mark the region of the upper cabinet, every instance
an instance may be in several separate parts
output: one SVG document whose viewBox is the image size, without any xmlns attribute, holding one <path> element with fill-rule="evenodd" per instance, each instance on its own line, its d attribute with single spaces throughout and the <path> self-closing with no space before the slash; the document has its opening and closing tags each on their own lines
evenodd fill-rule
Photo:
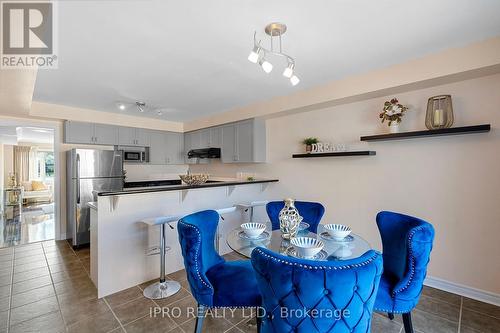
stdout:
<svg viewBox="0 0 500 333">
<path fill-rule="evenodd" d="M 79 144 L 133 146 L 150 147 L 150 164 L 162 164 L 208 163 L 210 160 L 187 159 L 187 153 L 192 149 L 215 148 L 221 148 L 221 159 L 223 163 L 258 163 L 266 161 L 266 132 L 264 119 L 250 119 L 242 121 L 198 130 L 185 133 L 179 133 L 155 130 L 150 130 L 138 128 L 70 121 L 65 122 L 64 142 Z"/>
<path fill-rule="evenodd" d="M 86 144 L 109 145 L 118 145 L 118 127 L 111 125 L 97 124 L 82 122 L 70 121 L 66 121 L 64 127 L 64 143 Z"/>
<path fill-rule="evenodd" d="M 222 145 L 221 158 L 223 163 L 260 163 L 266 161 L 266 132 L 264 120 L 256 119 L 252 119 L 226 125 L 222 127 Z"/>
<path fill-rule="evenodd" d="M 149 131 L 150 145 L 150 164 L 164 165 L 169 164 L 184 164 L 184 138 L 182 133 L 167 132 L 161 131 Z"/>
<path fill-rule="evenodd" d="M 119 145 L 130 146 L 150 146 L 150 131 L 145 129 L 128 127 L 119 127 L 118 136 L 119 141 Z"/>
<path fill-rule="evenodd" d="M 210 133 L 210 137 L 209 146 L 211 148 L 222 148 L 222 127 L 213 127 L 209 129 Z"/>
<path fill-rule="evenodd" d="M 167 160 L 167 164 L 184 164 L 184 137 L 183 133 L 167 132 L 166 131 L 167 146 L 166 144 L 167 150 L 166 156 Z"/>
</svg>

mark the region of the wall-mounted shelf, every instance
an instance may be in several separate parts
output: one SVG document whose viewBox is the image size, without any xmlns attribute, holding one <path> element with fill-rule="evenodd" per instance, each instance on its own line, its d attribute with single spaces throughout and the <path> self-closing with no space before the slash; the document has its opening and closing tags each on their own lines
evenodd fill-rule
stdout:
<svg viewBox="0 0 500 333">
<path fill-rule="evenodd" d="M 309 158 L 326 157 L 330 157 L 351 156 L 371 156 L 376 155 L 376 151 L 344 151 L 342 152 L 337 152 L 317 153 L 295 154 L 292 155 L 293 158 Z"/>
<path fill-rule="evenodd" d="M 470 134 L 488 132 L 490 131 L 490 124 L 484 124 L 482 125 L 466 126 L 432 130 L 415 131 L 398 133 L 384 134 L 367 136 L 363 136 L 359 139 L 362 141 L 376 141 L 397 140 L 424 137 L 440 136 L 453 135 Z"/>
</svg>

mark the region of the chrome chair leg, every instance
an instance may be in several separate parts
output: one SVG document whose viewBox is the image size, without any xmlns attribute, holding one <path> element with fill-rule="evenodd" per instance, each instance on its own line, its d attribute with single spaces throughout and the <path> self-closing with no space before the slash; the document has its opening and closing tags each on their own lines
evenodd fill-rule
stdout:
<svg viewBox="0 0 500 333">
<path fill-rule="evenodd" d="M 160 280 L 157 282 L 145 288 L 143 292 L 144 297 L 151 299 L 162 299 L 175 294 L 180 290 L 181 286 L 177 281 L 166 280 L 165 275 L 165 252 L 166 248 L 165 237 L 165 223 L 160 224 Z M 169 225 L 172 229 L 174 228 Z"/>
</svg>

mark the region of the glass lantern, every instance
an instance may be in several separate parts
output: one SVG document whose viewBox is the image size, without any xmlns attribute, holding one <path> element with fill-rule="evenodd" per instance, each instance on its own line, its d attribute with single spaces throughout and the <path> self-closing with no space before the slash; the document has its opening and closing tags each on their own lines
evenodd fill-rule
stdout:
<svg viewBox="0 0 500 333">
<path fill-rule="evenodd" d="M 446 128 L 450 128 L 453 124 L 454 119 L 453 114 L 453 110 L 452 106 L 451 95 L 441 95 L 429 98 L 427 106 L 427 110 L 426 114 L 425 123 L 426 127 L 430 130 Z"/>
</svg>

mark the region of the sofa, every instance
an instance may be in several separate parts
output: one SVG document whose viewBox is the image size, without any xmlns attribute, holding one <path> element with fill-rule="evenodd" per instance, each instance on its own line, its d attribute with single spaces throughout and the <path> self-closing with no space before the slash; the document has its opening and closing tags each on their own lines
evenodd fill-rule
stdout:
<svg viewBox="0 0 500 333">
<path fill-rule="evenodd" d="M 28 181 L 20 183 L 23 189 L 22 194 L 23 202 L 26 203 L 29 201 L 41 201 L 52 202 L 53 193 L 52 188 L 52 184 L 51 184 L 36 180 Z"/>
</svg>

